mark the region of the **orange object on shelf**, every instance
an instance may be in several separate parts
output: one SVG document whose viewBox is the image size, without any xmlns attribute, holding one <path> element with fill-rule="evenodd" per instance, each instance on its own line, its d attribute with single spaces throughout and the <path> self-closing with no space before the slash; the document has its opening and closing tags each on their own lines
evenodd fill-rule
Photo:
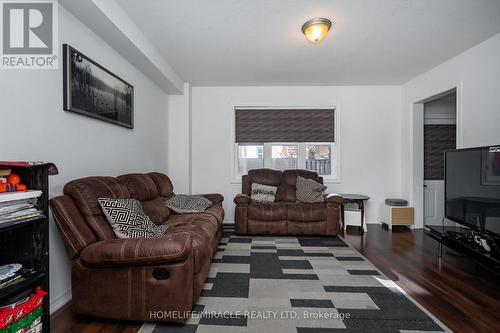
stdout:
<svg viewBox="0 0 500 333">
<path fill-rule="evenodd" d="M 15 185 L 19 184 L 21 181 L 20 177 L 16 174 L 15 173 L 11 173 L 11 174 L 7 176 L 7 183 Z"/>
<path fill-rule="evenodd" d="M 23 184 L 20 184 L 21 180 L 21 179 L 17 174 L 13 173 L 12 173 L 5 177 L 6 181 L 6 183 L 4 183 L 0 182 L 0 193 L 3 192 L 27 191 L 27 186 Z"/>
<path fill-rule="evenodd" d="M 27 186 L 23 184 L 18 184 L 17 187 L 17 191 L 25 191 L 27 190 Z"/>
</svg>

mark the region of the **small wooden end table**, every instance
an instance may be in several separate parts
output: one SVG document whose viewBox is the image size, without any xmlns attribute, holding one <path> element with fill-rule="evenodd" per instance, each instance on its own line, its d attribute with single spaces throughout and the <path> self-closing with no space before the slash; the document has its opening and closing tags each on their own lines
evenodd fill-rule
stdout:
<svg viewBox="0 0 500 333">
<path fill-rule="evenodd" d="M 364 208 L 364 201 L 368 200 L 371 198 L 365 195 L 355 194 L 340 194 L 344 199 L 344 204 L 341 205 L 341 206 L 342 228 L 345 229 L 345 206 L 343 206 L 347 203 L 353 203 L 357 204 L 360 210 L 361 214 L 361 230 L 365 231 L 364 223 L 364 217 L 365 213 Z"/>
</svg>

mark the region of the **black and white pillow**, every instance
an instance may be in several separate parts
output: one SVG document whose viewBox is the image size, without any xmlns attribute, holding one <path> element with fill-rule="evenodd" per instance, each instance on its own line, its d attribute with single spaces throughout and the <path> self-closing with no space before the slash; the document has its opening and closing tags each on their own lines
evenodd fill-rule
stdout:
<svg viewBox="0 0 500 333">
<path fill-rule="evenodd" d="M 165 201 L 165 205 L 170 209 L 175 212 L 181 214 L 202 212 L 212 206 L 212 202 L 208 199 L 200 195 L 175 195 L 175 196 Z"/>
<path fill-rule="evenodd" d="M 273 203 L 275 200 L 276 193 L 278 188 L 274 186 L 270 186 L 257 183 L 252 183 L 251 196 L 251 200 L 258 203 Z"/>
<path fill-rule="evenodd" d="M 297 175 L 296 188 L 296 198 L 298 202 L 307 203 L 311 203 L 324 202 L 324 192 L 327 187 L 322 184 L 310 179 L 305 178 Z"/>
<path fill-rule="evenodd" d="M 144 212 L 140 202 L 135 199 L 125 199 L 99 198 L 98 200 L 101 207 L 116 236 L 120 238 L 154 237 L 164 235 L 167 229 L 166 225 L 156 226 Z"/>
</svg>

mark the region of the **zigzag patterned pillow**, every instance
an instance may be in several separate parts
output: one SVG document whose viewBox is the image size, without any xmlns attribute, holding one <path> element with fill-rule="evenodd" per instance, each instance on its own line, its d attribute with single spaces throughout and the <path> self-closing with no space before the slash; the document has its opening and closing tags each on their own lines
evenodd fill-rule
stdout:
<svg viewBox="0 0 500 333">
<path fill-rule="evenodd" d="M 296 198 L 298 202 L 307 203 L 324 202 L 324 192 L 327 188 L 327 187 L 311 179 L 307 179 L 297 175 L 296 186 Z"/>
<path fill-rule="evenodd" d="M 156 226 L 144 212 L 140 202 L 135 199 L 125 199 L 99 198 L 98 200 L 101 207 L 116 236 L 121 238 L 155 237 L 156 236 L 164 235 L 167 229 L 166 225 Z"/>
<path fill-rule="evenodd" d="M 212 202 L 206 198 L 200 195 L 177 195 L 165 201 L 165 205 L 170 209 L 179 214 L 183 214 L 192 213 L 202 212 L 212 206 Z"/>
</svg>

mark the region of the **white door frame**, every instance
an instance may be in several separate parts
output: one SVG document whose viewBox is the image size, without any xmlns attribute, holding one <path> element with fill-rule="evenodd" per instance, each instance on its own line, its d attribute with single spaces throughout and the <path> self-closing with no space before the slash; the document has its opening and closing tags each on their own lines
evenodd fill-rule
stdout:
<svg viewBox="0 0 500 333">
<path fill-rule="evenodd" d="M 441 89 L 422 98 L 413 102 L 411 108 L 412 112 L 410 116 L 410 133 L 411 137 L 410 156 L 411 161 L 410 165 L 411 169 L 410 174 L 411 179 L 410 186 L 410 201 L 415 210 L 415 228 L 420 229 L 424 227 L 424 151 L 423 147 L 424 139 L 424 103 L 437 99 L 456 90 L 456 138 L 457 148 L 462 148 L 462 83 L 459 82 L 448 88 Z"/>
</svg>

